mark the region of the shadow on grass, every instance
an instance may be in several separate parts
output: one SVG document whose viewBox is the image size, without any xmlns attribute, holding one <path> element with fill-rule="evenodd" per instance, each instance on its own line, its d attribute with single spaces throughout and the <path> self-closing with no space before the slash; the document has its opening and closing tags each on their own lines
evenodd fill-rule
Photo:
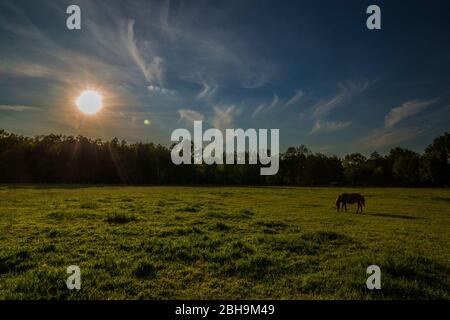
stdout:
<svg viewBox="0 0 450 320">
<path fill-rule="evenodd" d="M 411 220 L 421 220 L 425 218 L 402 215 L 398 215 L 387 213 L 363 213 L 364 215 L 368 215 L 372 216 L 381 217 L 393 218 Z"/>
<path fill-rule="evenodd" d="M 116 185 L 108 185 L 98 184 L 100 185 L 92 184 L 1 184 L 0 187 L 4 189 L 32 189 L 36 190 L 55 189 L 80 189 L 84 188 L 101 187 L 115 186 Z M 116 186 L 121 186 L 122 185 L 118 185 Z"/>
<path fill-rule="evenodd" d="M 110 224 L 123 224 L 135 221 L 137 221 L 137 217 L 133 214 L 130 214 L 118 212 L 114 212 L 112 213 L 108 213 L 108 214 L 105 220 Z"/>
<path fill-rule="evenodd" d="M 433 197 L 430 199 L 437 201 L 441 201 L 445 202 L 450 203 L 450 197 Z"/>
</svg>

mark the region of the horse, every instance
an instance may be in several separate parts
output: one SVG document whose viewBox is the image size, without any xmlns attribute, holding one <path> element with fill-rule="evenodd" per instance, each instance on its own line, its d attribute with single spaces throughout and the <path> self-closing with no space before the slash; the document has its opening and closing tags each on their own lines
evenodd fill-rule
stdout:
<svg viewBox="0 0 450 320">
<path fill-rule="evenodd" d="M 363 210 L 363 206 L 365 206 L 365 200 L 364 196 L 357 193 L 344 193 L 340 195 L 339 195 L 336 200 L 336 208 L 338 213 L 341 207 L 343 210 L 345 207 L 345 212 L 347 212 L 347 208 L 346 203 L 352 204 L 357 203 L 358 207 L 356 212 L 357 214 L 360 209 L 362 214 Z"/>
</svg>

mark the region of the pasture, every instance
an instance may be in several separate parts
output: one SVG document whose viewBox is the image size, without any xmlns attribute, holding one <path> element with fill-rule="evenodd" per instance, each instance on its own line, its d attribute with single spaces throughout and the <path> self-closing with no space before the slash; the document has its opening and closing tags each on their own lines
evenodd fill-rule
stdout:
<svg viewBox="0 0 450 320">
<path fill-rule="evenodd" d="M 413 299 L 450 299 L 450 189 L 339 188 L 225 187 L 109 187 L 33 186 L 0 186 L 0 299 Z M 363 214 L 355 214 L 356 205 L 348 205 L 348 213 L 335 211 L 334 202 L 340 192 L 362 192 L 367 199 Z M 380 266 L 382 274 L 382 290 L 371 291 L 366 288 L 366 268 L 373 264 Z M 81 290 L 68 290 L 66 286 L 68 265 L 78 265 L 81 269 Z"/>
</svg>

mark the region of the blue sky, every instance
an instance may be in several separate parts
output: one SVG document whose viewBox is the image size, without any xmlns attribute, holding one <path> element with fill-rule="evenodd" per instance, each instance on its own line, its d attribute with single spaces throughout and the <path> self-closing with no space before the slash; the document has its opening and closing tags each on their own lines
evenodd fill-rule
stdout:
<svg viewBox="0 0 450 320">
<path fill-rule="evenodd" d="M 303 144 L 318 152 L 341 155 L 351 152 L 369 153 L 375 150 L 383 153 L 396 145 L 421 151 L 437 136 L 449 130 L 450 109 L 450 5 L 445 1 L 271 1 L 267 0 L 163 1 L 49 1 L 1 0 L 0 8 L 0 128 L 27 135 L 61 133 L 108 139 L 115 137 L 129 141 L 150 141 L 170 145 L 170 133 L 176 128 L 184 127 L 192 130 L 192 120 L 204 120 L 204 127 L 231 128 L 279 128 L 281 150 Z M 85 89 L 95 89 L 103 95 L 104 108 L 94 117 L 80 114 L 73 102 Z M 66 27 L 66 9 L 69 4 L 77 4 L 81 7 L 82 31 L 69 31 Z M 382 14 L 382 30 L 370 31 L 366 28 L 366 7 L 371 4 L 379 4 Z"/>
</svg>

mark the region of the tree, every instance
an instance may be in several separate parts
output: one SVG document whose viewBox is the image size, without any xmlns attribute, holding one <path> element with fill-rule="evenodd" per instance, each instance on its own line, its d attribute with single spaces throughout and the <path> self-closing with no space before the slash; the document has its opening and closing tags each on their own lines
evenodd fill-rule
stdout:
<svg viewBox="0 0 450 320">
<path fill-rule="evenodd" d="M 400 148 L 393 148 L 386 157 L 374 151 L 368 158 L 358 153 L 346 155 L 342 160 L 336 157 L 312 152 L 305 146 L 291 147 L 284 153 L 280 153 L 280 167 L 279 174 L 274 176 L 260 176 L 260 164 L 248 164 L 249 153 L 245 154 L 247 164 L 220 165 L 174 165 L 171 160 L 171 148 L 151 143 L 128 143 L 115 138 L 110 141 L 105 141 L 79 136 L 65 136 L 53 134 L 31 138 L 0 130 L 0 183 L 91 183 L 164 184 L 208 184 L 259 185 L 295 185 L 299 186 L 348 184 L 355 185 L 388 185 L 417 186 L 423 184 L 434 186 L 450 186 L 450 133 L 435 139 L 422 156 L 415 152 Z"/>
<path fill-rule="evenodd" d="M 439 137 L 435 138 L 432 144 L 427 147 L 421 161 L 420 172 L 421 181 L 429 185 L 448 186 L 450 185 L 450 133 L 446 133 Z"/>
<path fill-rule="evenodd" d="M 280 167 L 280 175 L 282 178 L 282 184 L 295 185 L 301 185 L 305 183 L 305 166 L 307 157 L 311 154 L 310 150 L 306 146 L 302 145 L 298 147 L 289 147 L 286 152 L 282 155 L 281 160 Z"/>
<path fill-rule="evenodd" d="M 391 163 L 392 172 L 392 176 L 393 180 L 396 185 L 407 186 L 414 186 L 418 185 L 420 181 L 419 168 L 420 159 L 420 155 L 412 151 L 405 149 L 400 148 L 396 148 L 391 150 L 387 160 Z"/>
<path fill-rule="evenodd" d="M 369 183 L 372 185 L 388 185 L 391 181 L 389 173 L 389 166 L 387 160 L 377 152 L 375 150 L 370 156 L 365 165 L 367 169 L 372 173 L 369 179 Z"/>
<path fill-rule="evenodd" d="M 368 174 L 365 165 L 366 161 L 366 157 L 359 153 L 354 153 L 345 156 L 342 163 L 343 165 L 345 175 L 347 182 L 353 185 L 358 184 L 362 184 L 367 183 L 370 174 Z"/>
</svg>

